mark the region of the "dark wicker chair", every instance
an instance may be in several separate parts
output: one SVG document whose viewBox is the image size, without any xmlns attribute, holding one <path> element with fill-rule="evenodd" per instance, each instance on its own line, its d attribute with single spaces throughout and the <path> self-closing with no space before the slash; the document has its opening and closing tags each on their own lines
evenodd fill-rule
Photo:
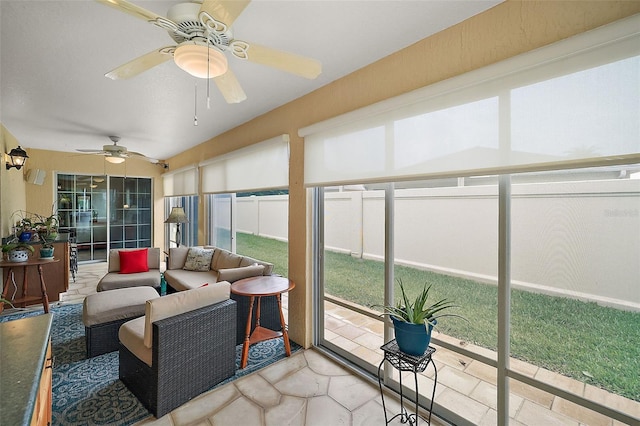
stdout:
<svg viewBox="0 0 640 426">
<path fill-rule="evenodd" d="M 261 318 L 260 322 L 261 326 L 276 331 L 281 331 L 280 313 L 276 296 L 266 296 L 261 298 Z M 245 340 L 246 324 L 249 311 L 250 299 L 249 297 L 238 295 L 231 293 L 231 298 L 237 302 L 236 345 L 242 344 Z M 255 319 L 258 301 L 256 297 L 252 314 L 252 322 L 251 331 L 255 330 Z"/>
<path fill-rule="evenodd" d="M 129 351 L 124 345 L 120 344 L 119 359 L 119 378 L 157 419 L 236 373 L 235 351 L 236 303 L 230 299 L 209 306 L 161 320 L 153 323 L 152 364 L 151 368 Z"/>
</svg>

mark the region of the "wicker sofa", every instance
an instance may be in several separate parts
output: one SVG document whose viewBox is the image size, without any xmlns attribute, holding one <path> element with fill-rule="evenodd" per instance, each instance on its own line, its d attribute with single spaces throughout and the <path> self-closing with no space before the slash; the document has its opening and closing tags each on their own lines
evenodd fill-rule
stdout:
<svg viewBox="0 0 640 426">
<path fill-rule="evenodd" d="M 170 288 L 177 291 L 182 291 L 221 281 L 227 281 L 231 283 L 240 279 L 261 275 L 273 275 L 273 264 L 246 256 L 239 255 L 217 247 L 212 246 L 194 247 L 198 249 L 213 250 L 210 265 L 205 270 L 197 271 L 185 269 L 190 247 L 186 246 L 170 249 L 166 270 L 164 276 Z M 281 331 L 280 313 L 275 295 L 261 298 L 261 326 L 277 331 Z M 248 297 L 239 296 L 232 293 L 231 298 L 237 302 L 236 344 L 242 344 L 245 338 L 246 321 L 248 316 L 250 305 Z M 257 302 L 251 317 L 256 318 Z M 256 325 L 252 324 L 252 332 Z"/>
<path fill-rule="evenodd" d="M 119 378 L 153 415 L 159 418 L 234 374 L 236 369 L 235 352 L 236 303 L 229 298 L 229 283 L 221 282 L 210 286 L 173 294 L 147 301 L 145 316 L 126 322 L 119 330 Z"/>
</svg>

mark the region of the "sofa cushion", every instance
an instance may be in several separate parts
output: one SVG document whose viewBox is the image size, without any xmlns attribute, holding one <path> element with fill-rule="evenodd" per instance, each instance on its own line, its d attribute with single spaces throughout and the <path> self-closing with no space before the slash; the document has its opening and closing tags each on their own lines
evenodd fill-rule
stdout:
<svg viewBox="0 0 640 426">
<path fill-rule="evenodd" d="M 188 290 L 199 287 L 206 283 L 214 283 L 218 281 L 218 271 L 213 271 L 201 272 L 187 271 L 182 269 L 166 270 L 164 276 L 167 284 L 177 291 L 181 291 Z"/>
<path fill-rule="evenodd" d="M 218 280 L 223 281 L 227 281 L 232 283 L 238 280 L 250 277 L 253 277 L 262 275 L 264 270 L 264 266 L 257 264 L 250 266 L 218 270 Z"/>
<path fill-rule="evenodd" d="M 222 269 L 226 269 L 239 267 L 242 259 L 242 256 L 232 253 L 226 250 L 216 250 L 216 256 L 214 260 L 214 269 L 218 270 Z"/>
<path fill-rule="evenodd" d="M 147 272 L 149 271 L 148 262 L 148 249 L 144 248 L 145 249 L 133 250 L 126 250 L 119 251 L 120 268 L 119 273 L 124 274 Z"/>
<path fill-rule="evenodd" d="M 153 269 L 147 272 L 143 272 L 135 274 L 130 274 L 108 273 L 99 281 L 97 288 L 98 292 L 123 288 L 142 286 L 160 287 L 160 279 L 161 281 L 159 270 Z"/>
<path fill-rule="evenodd" d="M 135 248 L 133 249 L 109 249 L 108 268 L 108 272 L 116 272 L 120 271 L 120 258 L 119 251 L 126 251 L 139 250 L 139 248 Z M 148 257 L 147 262 L 149 269 L 160 269 L 160 249 L 157 247 L 149 248 L 147 248 Z"/>
<path fill-rule="evenodd" d="M 185 246 L 175 247 L 169 249 L 169 262 L 167 266 L 168 270 L 178 269 L 182 269 L 184 267 L 187 257 L 189 251 L 189 247 Z"/>
<path fill-rule="evenodd" d="M 272 275 L 274 265 L 271 263 L 266 262 L 254 259 L 250 257 L 246 256 L 244 256 L 241 261 L 240 266 L 241 267 L 250 266 L 256 264 L 263 265 L 264 267 L 263 275 Z"/>
<path fill-rule="evenodd" d="M 83 306 L 83 322 L 86 327 L 125 319 L 138 317 L 144 315 L 145 311 L 146 301 L 152 299 L 159 297 L 157 291 L 151 287 L 144 286 L 142 287 L 124 288 L 111 291 L 96 293 L 89 295 L 84 299 Z"/>
<path fill-rule="evenodd" d="M 215 250 L 209 249 L 205 249 L 201 248 L 191 247 L 188 251 L 187 257 L 183 268 L 184 270 L 193 271 L 204 272 L 210 270 L 211 261 Z"/>
<path fill-rule="evenodd" d="M 128 321 L 121 326 L 118 333 L 118 337 L 121 343 L 131 352 L 142 361 L 151 367 L 152 365 L 152 349 L 145 346 L 144 343 L 145 317 L 144 316 Z"/>
<path fill-rule="evenodd" d="M 230 283 L 223 281 L 194 289 L 175 293 L 155 299 L 146 302 L 144 333 L 144 345 L 148 348 L 152 348 L 153 336 L 153 322 L 197 309 L 229 299 L 230 295 Z"/>
</svg>

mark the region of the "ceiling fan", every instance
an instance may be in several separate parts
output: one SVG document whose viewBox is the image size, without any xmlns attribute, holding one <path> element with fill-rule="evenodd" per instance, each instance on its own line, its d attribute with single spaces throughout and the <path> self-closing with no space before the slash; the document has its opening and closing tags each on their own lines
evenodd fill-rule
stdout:
<svg viewBox="0 0 640 426">
<path fill-rule="evenodd" d="M 165 18 L 125 0 L 96 0 L 164 29 L 177 44 L 158 48 L 107 73 L 106 77 L 116 80 L 130 78 L 171 59 L 182 69 L 199 78 L 212 78 L 228 103 L 239 103 L 246 99 L 246 95 L 232 71 L 228 67 L 226 52 L 239 59 L 246 60 L 275 68 L 310 79 L 316 78 L 321 72 L 321 64 L 317 60 L 234 39 L 230 28 L 251 0 L 196 0 L 171 6 Z"/>
<path fill-rule="evenodd" d="M 90 149 L 78 149 L 75 151 L 105 156 L 106 161 L 117 164 L 124 162 L 128 158 L 134 156 L 140 157 L 152 162 L 158 162 L 158 160 L 152 159 L 138 152 L 130 151 L 125 147 L 117 144 L 120 140 L 120 136 L 109 136 L 109 139 L 114 143 L 111 145 L 103 145 L 102 150 Z"/>
</svg>

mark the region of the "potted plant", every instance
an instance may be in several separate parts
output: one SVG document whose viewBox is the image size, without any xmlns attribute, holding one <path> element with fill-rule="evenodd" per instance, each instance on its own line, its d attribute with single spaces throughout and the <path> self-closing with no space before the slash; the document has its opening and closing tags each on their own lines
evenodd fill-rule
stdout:
<svg viewBox="0 0 640 426">
<path fill-rule="evenodd" d="M 53 234 L 43 233 L 39 235 L 42 244 L 40 250 L 40 258 L 47 259 L 53 258 L 54 252 L 54 244 L 53 244 L 57 237 L 57 233 Z"/>
<path fill-rule="evenodd" d="M 398 280 L 401 293 L 401 298 L 395 306 L 376 306 L 384 308 L 383 316 L 390 316 L 393 322 L 396 341 L 401 351 L 414 356 L 421 356 L 429 346 L 432 330 L 440 318 L 448 316 L 467 320 L 459 315 L 452 313 L 444 313 L 443 311 L 456 307 L 450 300 L 442 299 L 430 304 L 429 295 L 431 285 L 425 284 L 415 300 L 410 301 L 405 291 L 402 280 Z"/>
<path fill-rule="evenodd" d="M 14 239 L 7 243 L 2 246 L 2 252 L 6 254 L 8 261 L 15 262 L 23 262 L 28 260 L 29 255 L 33 253 L 34 249 L 32 245 L 27 242 L 24 242 L 14 238 Z"/>
<path fill-rule="evenodd" d="M 43 243 L 47 241 L 51 243 L 57 239 L 58 235 L 59 221 L 60 223 L 59 217 L 56 213 L 52 213 L 48 218 L 38 214 L 35 215 L 36 221 L 33 225 L 38 233 L 39 236 Z"/>
</svg>

